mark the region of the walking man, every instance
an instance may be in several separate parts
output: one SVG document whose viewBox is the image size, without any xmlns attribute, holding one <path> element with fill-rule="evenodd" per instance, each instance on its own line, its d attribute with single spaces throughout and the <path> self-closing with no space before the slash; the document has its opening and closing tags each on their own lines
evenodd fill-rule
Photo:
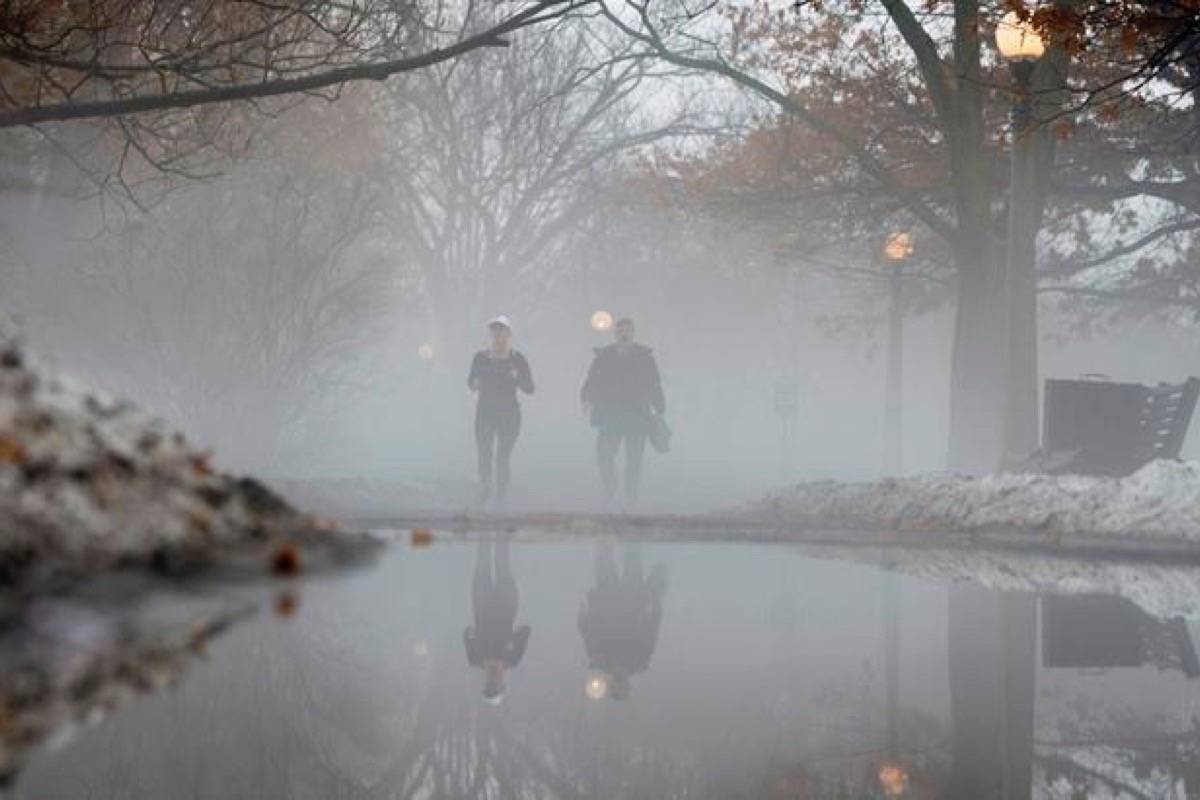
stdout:
<svg viewBox="0 0 1200 800">
<path fill-rule="evenodd" d="M 625 451 L 624 495 L 627 505 L 634 505 L 637 500 L 645 445 L 652 426 L 666 409 L 659 371 L 651 349 L 635 341 L 635 324 L 630 318 L 624 318 L 615 323 L 615 343 L 597 350 L 581 392 L 584 413 L 590 415 L 591 423 L 598 431 L 597 456 L 606 502 L 611 504 L 617 492 L 616 456 L 623 443 Z"/>
<path fill-rule="evenodd" d="M 493 489 L 493 472 L 497 508 L 505 508 L 510 478 L 510 457 L 520 430 L 521 416 L 517 395 L 518 389 L 528 395 L 535 391 L 529 364 L 525 357 L 510 346 L 512 324 L 508 316 L 500 315 L 489 321 L 490 347 L 475 354 L 468 377 L 468 388 L 478 393 L 475 429 L 480 486 L 478 503 L 481 507 L 490 499 Z"/>
</svg>

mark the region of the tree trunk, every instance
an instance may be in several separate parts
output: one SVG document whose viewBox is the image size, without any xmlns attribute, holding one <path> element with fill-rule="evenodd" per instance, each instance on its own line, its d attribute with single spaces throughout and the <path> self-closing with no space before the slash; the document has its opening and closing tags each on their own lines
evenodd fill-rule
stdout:
<svg viewBox="0 0 1200 800">
<path fill-rule="evenodd" d="M 1031 796 L 1034 717 L 1036 689 L 1036 626 L 1037 601 L 1036 596 L 1012 593 L 998 593 L 970 587 L 948 589 L 948 667 L 953 731 L 952 746 L 953 764 L 949 783 L 939 795 L 947 800 L 969 797 L 1026 800 Z"/>
<path fill-rule="evenodd" d="M 958 293 L 951 370 L 948 468 L 952 471 L 967 474 L 986 474 L 996 469 L 1004 452 L 1005 424 L 1005 383 L 1008 346 L 1004 272 L 999 258 L 992 258 L 985 244 L 970 253 L 962 253 L 958 261 Z"/>
</svg>

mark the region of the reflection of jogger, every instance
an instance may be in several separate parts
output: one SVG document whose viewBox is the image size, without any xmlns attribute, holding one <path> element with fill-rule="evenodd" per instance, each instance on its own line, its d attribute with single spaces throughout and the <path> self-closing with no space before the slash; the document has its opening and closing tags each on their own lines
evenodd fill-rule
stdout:
<svg viewBox="0 0 1200 800">
<path fill-rule="evenodd" d="M 583 639 L 591 668 L 604 674 L 607 693 L 614 699 L 624 699 L 629 693 L 631 676 L 647 669 L 656 646 L 662 615 L 662 604 L 666 588 L 666 569 L 657 563 L 646 577 L 639 548 L 636 544 L 625 547 L 623 569 L 618 572 L 612 545 L 599 547 L 595 561 L 595 586 L 589 590 L 578 616 L 578 628 Z"/>
<path fill-rule="evenodd" d="M 516 666 L 523 656 L 532 630 L 527 624 L 514 630 L 519 603 L 518 590 L 511 571 L 508 542 L 502 541 L 498 543 L 482 542 L 477 547 L 475 568 L 471 591 L 475 625 L 466 627 L 463 637 L 468 663 L 472 666 L 482 667 L 485 673 L 484 698 L 497 703 L 503 698 L 505 687 L 505 670 Z"/>
</svg>

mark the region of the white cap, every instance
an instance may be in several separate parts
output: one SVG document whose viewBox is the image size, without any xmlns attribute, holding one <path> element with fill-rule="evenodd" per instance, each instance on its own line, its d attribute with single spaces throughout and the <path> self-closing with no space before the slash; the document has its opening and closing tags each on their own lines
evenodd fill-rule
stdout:
<svg viewBox="0 0 1200 800">
<path fill-rule="evenodd" d="M 501 325 L 510 330 L 512 330 L 512 322 L 508 315 L 501 314 L 488 321 L 488 327 L 495 325 Z"/>
</svg>

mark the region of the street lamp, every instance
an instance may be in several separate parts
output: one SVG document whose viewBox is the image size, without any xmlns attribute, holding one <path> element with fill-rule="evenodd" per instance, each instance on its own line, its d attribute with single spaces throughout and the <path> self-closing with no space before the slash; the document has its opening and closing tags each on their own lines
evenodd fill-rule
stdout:
<svg viewBox="0 0 1200 800">
<path fill-rule="evenodd" d="M 592 700 L 601 700 L 608 694 L 608 682 L 606 677 L 602 674 L 594 674 L 590 676 L 585 684 L 585 695 Z"/>
<path fill-rule="evenodd" d="M 890 267 L 888 276 L 890 293 L 888 321 L 888 354 L 885 390 L 884 447 L 884 472 L 889 475 L 898 475 L 902 468 L 902 445 L 901 440 L 902 402 L 903 338 L 901 296 L 904 263 L 913 255 L 915 247 L 912 234 L 906 231 L 896 231 L 887 236 L 883 250 L 883 255 Z"/>
<path fill-rule="evenodd" d="M 894 264 L 902 262 L 912 255 L 914 248 L 913 236 L 907 232 L 894 232 L 887 237 L 884 249 L 885 258 Z"/>
<path fill-rule="evenodd" d="M 1029 19 L 1023 19 L 1014 11 L 1008 11 L 1001 20 L 996 29 L 995 38 L 997 48 L 1004 59 L 1011 61 L 1036 61 L 1044 54 L 1045 48 L 1043 40 Z"/>
<path fill-rule="evenodd" d="M 613 315 L 609 312 L 604 310 L 597 310 L 591 317 L 591 326 L 594 331 L 601 332 L 606 332 L 612 330 L 614 323 Z"/>
<path fill-rule="evenodd" d="M 434 349 L 432 343 L 425 342 L 418 347 L 417 352 L 419 359 L 424 362 L 431 362 L 434 357 Z"/>
<path fill-rule="evenodd" d="M 878 768 L 877 777 L 881 789 L 884 795 L 890 798 L 903 796 L 907 792 L 909 785 L 909 775 L 902 765 L 892 762 L 886 762 Z"/>
<path fill-rule="evenodd" d="M 996 27 L 995 42 L 1000 55 L 1009 62 L 1014 80 L 1013 106 L 1011 112 L 1012 138 L 1005 271 L 1007 294 L 1006 326 L 1008 346 L 1005 368 L 1005 444 L 1010 450 L 1004 456 L 1022 458 L 1036 449 L 1038 380 L 1036 278 L 1036 236 L 1041 223 L 1038 165 L 1031 86 L 1036 66 L 1046 49 L 1045 43 L 1029 18 L 1022 19 L 1014 12 L 1008 12 Z"/>
</svg>

